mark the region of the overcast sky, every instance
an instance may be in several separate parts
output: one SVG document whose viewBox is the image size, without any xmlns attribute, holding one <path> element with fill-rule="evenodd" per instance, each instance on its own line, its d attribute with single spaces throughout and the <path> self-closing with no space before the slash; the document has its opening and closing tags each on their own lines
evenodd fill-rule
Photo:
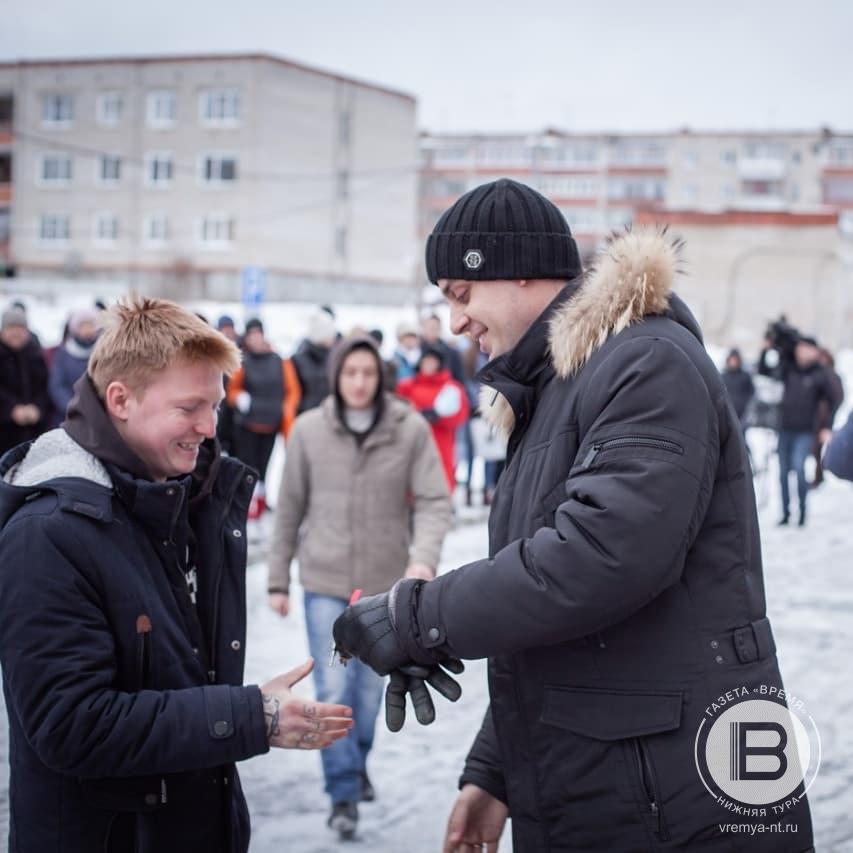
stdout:
<svg viewBox="0 0 853 853">
<path fill-rule="evenodd" d="M 846 0 L 705 1 L 575 0 L 417 0 L 229 0 L 1 0 L 0 59 L 132 55 L 217 51 L 263 51 L 411 93 L 418 98 L 420 127 L 434 131 L 534 130 L 549 126 L 581 130 L 671 130 L 686 125 L 699 129 L 799 129 L 825 125 L 853 132 L 853 2 Z"/>
</svg>

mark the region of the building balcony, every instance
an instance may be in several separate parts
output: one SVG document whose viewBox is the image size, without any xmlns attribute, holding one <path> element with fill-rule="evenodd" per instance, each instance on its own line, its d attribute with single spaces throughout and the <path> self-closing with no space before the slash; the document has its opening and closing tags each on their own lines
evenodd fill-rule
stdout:
<svg viewBox="0 0 853 853">
<path fill-rule="evenodd" d="M 737 171 L 738 177 L 742 180 L 757 180 L 770 181 L 784 179 L 786 172 L 786 161 L 780 158 L 758 157 L 751 158 L 745 157 L 738 160 Z"/>
</svg>

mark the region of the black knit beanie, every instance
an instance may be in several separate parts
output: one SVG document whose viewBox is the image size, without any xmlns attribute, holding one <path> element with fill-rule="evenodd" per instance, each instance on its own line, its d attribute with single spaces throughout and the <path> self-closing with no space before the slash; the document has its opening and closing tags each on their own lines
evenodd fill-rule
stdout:
<svg viewBox="0 0 853 853">
<path fill-rule="evenodd" d="M 582 272 L 578 250 L 566 220 L 554 204 L 531 187 L 506 178 L 477 187 L 459 198 L 440 218 L 426 244 L 426 263 L 428 278 L 434 283 L 441 279 L 484 280 L 544 279 L 571 280 Z"/>
</svg>

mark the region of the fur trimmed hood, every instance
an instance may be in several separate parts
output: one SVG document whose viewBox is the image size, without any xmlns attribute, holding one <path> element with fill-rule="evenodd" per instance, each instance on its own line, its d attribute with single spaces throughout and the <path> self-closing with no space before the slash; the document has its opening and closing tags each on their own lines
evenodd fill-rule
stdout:
<svg viewBox="0 0 853 853">
<path fill-rule="evenodd" d="M 577 374 L 590 358 L 611 336 L 640 321 L 646 316 L 665 313 L 670 307 L 670 297 L 679 266 L 681 241 L 672 239 L 662 229 L 637 229 L 615 234 L 598 255 L 592 268 L 586 273 L 578 290 L 573 296 L 557 308 L 549 321 L 548 344 L 551 361 L 558 378 L 565 379 Z M 508 401 L 493 389 L 484 385 L 480 392 L 480 412 L 486 421 L 507 438 L 514 427 L 514 413 Z"/>
</svg>

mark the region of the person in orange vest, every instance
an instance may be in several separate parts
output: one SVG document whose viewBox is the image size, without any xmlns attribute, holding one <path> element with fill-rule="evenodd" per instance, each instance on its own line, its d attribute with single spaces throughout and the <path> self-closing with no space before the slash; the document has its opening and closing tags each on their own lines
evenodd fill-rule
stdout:
<svg viewBox="0 0 853 853">
<path fill-rule="evenodd" d="M 469 417 L 469 406 L 464 388 L 452 378 L 449 369 L 445 369 L 443 352 L 433 345 L 424 345 L 418 365 L 417 374 L 413 377 L 399 382 L 396 391 L 399 396 L 410 401 L 430 423 L 444 468 L 450 494 L 454 493 L 456 484 L 455 467 L 455 453 L 456 431 Z"/>
<path fill-rule="evenodd" d="M 301 397 L 300 385 L 292 362 L 276 354 L 265 337 L 263 325 L 259 318 L 247 321 L 243 343 L 244 351 L 243 365 L 232 375 L 227 392 L 227 401 L 234 411 L 234 456 L 257 470 L 258 478 L 249 517 L 255 519 L 261 516 L 266 508 L 264 481 L 277 434 L 281 433 L 286 440 L 294 421 Z"/>
</svg>

